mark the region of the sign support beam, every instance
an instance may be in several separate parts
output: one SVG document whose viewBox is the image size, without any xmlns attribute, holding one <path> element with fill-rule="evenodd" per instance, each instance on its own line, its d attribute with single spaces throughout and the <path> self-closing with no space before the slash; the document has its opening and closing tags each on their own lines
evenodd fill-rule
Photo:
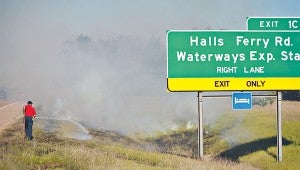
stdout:
<svg viewBox="0 0 300 170">
<path fill-rule="evenodd" d="M 282 125 L 281 116 L 281 109 L 282 95 L 281 91 L 277 91 L 277 162 L 281 162 L 282 160 L 282 128 L 281 123 Z"/>
<path fill-rule="evenodd" d="M 198 158 L 202 159 L 204 154 L 203 153 L 203 146 L 204 148 L 203 141 L 203 96 L 202 92 L 198 92 L 197 99 L 198 97 Z"/>
<path fill-rule="evenodd" d="M 204 151 L 204 146 L 203 127 L 203 102 L 204 98 L 230 98 L 233 96 L 231 95 L 203 95 L 203 93 L 202 91 L 198 91 L 197 94 L 198 102 L 197 100 L 198 108 L 198 150 L 197 157 L 201 159 L 203 158 L 204 154 L 203 149 Z M 257 95 L 253 95 L 251 96 L 260 97 L 276 97 L 277 103 L 276 115 L 277 121 L 277 162 L 281 162 L 282 160 L 282 129 L 281 122 L 282 124 L 281 111 L 281 107 L 282 95 L 281 91 L 277 91 L 276 95 L 262 95 L 264 94 Z"/>
</svg>

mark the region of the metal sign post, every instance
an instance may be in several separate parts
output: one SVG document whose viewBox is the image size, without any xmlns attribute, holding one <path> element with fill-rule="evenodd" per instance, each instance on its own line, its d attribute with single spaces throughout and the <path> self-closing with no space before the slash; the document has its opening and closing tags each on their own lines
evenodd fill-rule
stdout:
<svg viewBox="0 0 300 170">
<path fill-rule="evenodd" d="M 282 124 L 281 119 L 281 106 L 282 96 L 281 91 L 277 91 L 277 161 L 280 162 L 282 161 L 282 129 L 281 122 Z"/>
<path fill-rule="evenodd" d="M 204 154 L 203 153 L 203 146 L 204 148 L 203 141 L 203 97 L 202 92 L 198 92 L 198 96 L 197 94 L 198 100 L 198 158 L 202 158 Z"/>
</svg>

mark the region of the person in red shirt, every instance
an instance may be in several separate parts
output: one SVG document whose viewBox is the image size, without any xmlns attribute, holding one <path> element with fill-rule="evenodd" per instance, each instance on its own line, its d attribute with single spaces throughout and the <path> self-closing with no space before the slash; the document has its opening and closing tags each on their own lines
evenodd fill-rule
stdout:
<svg viewBox="0 0 300 170">
<path fill-rule="evenodd" d="M 33 138 L 32 134 L 33 118 L 37 117 L 36 116 L 36 111 L 34 107 L 31 105 L 33 104 L 32 101 L 28 101 L 27 103 L 28 104 L 24 106 L 23 111 L 25 118 L 25 134 L 27 135 L 24 137 L 30 140 L 34 139 Z"/>
</svg>

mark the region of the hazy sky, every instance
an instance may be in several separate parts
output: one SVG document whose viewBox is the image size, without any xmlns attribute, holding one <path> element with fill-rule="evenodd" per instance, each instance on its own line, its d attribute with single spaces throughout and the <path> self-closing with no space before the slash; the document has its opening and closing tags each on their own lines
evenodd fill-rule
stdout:
<svg viewBox="0 0 300 170">
<path fill-rule="evenodd" d="M 299 16 L 299 0 L 253 0 L 249 1 L 235 0 L 140 0 L 128 0 L 130 1 L 114 0 L 106 1 L 100 0 L 88 1 L 78 0 L 42 0 L 38 1 L 34 0 L 1 0 L 1 23 L 2 31 L 7 31 L 7 26 L 15 31 L 17 31 L 25 27 L 30 27 L 30 24 L 37 23 L 47 28 L 56 29 L 64 29 L 69 33 L 75 34 L 80 33 L 84 33 L 100 35 L 121 35 L 125 34 L 140 35 L 163 35 L 166 29 L 191 29 L 195 27 L 202 29 L 210 26 L 215 29 L 223 28 L 228 29 L 245 29 L 245 18 L 248 16 Z"/>
<path fill-rule="evenodd" d="M 10 99 L 14 100 L 19 92 L 24 92 L 30 100 L 43 106 L 43 112 L 57 116 L 66 117 L 95 127 L 111 129 L 120 129 L 124 131 L 148 130 L 169 128 L 179 123 L 196 120 L 196 93 L 168 93 L 166 87 L 166 60 L 165 37 L 166 30 L 175 29 L 230 29 L 235 30 L 246 29 L 246 16 L 300 16 L 300 0 L 253 0 L 249 1 L 235 0 L 134 0 L 127 1 L 121 0 L 98 1 L 76 0 L 0 0 L 0 87 L 4 86 L 8 91 Z M 216 117 L 223 108 L 221 102 L 219 108 L 217 102 L 207 103 L 210 113 L 204 115 L 204 119 L 208 120 L 212 117 Z"/>
</svg>

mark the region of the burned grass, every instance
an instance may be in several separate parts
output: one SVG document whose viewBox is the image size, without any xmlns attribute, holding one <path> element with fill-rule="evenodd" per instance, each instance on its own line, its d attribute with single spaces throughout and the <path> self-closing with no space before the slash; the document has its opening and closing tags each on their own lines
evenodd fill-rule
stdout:
<svg viewBox="0 0 300 170">
<path fill-rule="evenodd" d="M 30 141 L 24 139 L 24 131 L 21 119 L 3 132 L 0 137 L 0 169 L 217 169 L 221 168 L 230 169 L 254 169 L 247 165 L 241 165 L 223 161 L 205 160 L 201 161 L 174 155 L 161 153 L 154 150 L 153 145 L 151 151 L 145 147 L 152 144 L 147 141 L 140 141 L 112 131 L 104 131 L 90 130 L 91 139 L 85 141 L 67 138 L 51 132 L 46 132 L 34 125 L 34 140 Z M 194 132 L 186 135 L 188 136 L 193 134 Z"/>
<path fill-rule="evenodd" d="M 157 147 L 160 152 L 169 153 L 186 157 L 195 158 L 197 157 L 198 148 L 197 146 L 198 140 L 197 136 L 198 134 L 198 130 L 194 128 L 190 129 L 184 129 L 186 130 L 181 129 L 180 131 L 171 131 L 163 135 L 157 137 L 151 138 L 145 140 L 151 143 L 152 143 Z M 205 127 L 204 140 L 204 149 L 205 147 L 204 153 L 210 155 L 214 153 L 208 153 L 208 149 L 210 149 L 216 145 L 221 138 L 220 135 L 220 131 L 207 127 Z"/>
</svg>

